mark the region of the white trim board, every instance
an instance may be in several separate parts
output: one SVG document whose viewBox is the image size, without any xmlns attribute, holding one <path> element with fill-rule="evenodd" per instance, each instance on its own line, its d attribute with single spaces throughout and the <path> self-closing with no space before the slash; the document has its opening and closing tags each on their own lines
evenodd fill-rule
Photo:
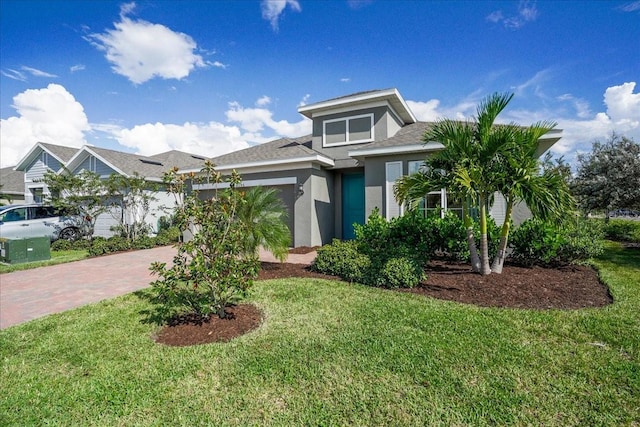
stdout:
<svg viewBox="0 0 640 427">
<path fill-rule="evenodd" d="M 297 184 L 297 177 L 284 177 L 282 178 L 260 179 L 242 181 L 238 187 L 272 186 L 285 185 L 293 185 Z M 222 189 L 231 187 L 229 182 L 223 182 L 221 183 L 193 184 L 193 190 L 201 190 Z"/>
</svg>

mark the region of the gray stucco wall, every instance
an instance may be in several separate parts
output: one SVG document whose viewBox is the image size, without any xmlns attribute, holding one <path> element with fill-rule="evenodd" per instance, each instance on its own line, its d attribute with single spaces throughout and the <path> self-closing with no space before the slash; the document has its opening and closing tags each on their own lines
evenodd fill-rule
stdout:
<svg viewBox="0 0 640 427">
<path fill-rule="evenodd" d="M 386 216 L 386 171 L 385 166 L 387 162 L 403 161 L 403 174 L 408 174 L 408 161 L 422 161 L 426 158 L 424 153 L 416 153 L 403 155 L 370 157 L 365 159 L 365 214 L 367 218 L 376 207 L 380 210 L 380 214 L 384 217 Z"/>
<path fill-rule="evenodd" d="M 293 247 L 306 246 L 317 246 L 331 242 L 334 236 L 334 177 L 334 172 L 317 168 L 307 168 L 303 169 L 241 174 L 243 181 L 264 180 L 282 178 L 295 178 L 297 184 L 275 185 L 266 185 L 264 186 L 278 189 L 285 206 L 290 207 L 289 218 L 289 226 L 292 233 Z M 202 195 L 206 197 L 207 191 L 202 191 Z"/>
</svg>

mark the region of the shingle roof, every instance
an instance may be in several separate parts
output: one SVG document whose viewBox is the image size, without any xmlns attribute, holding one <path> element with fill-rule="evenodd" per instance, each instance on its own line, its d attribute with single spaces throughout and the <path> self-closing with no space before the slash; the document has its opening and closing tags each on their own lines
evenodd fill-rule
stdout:
<svg viewBox="0 0 640 427">
<path fill-rule="evenodd" d="M 65 164 L 78 152 L 78 148 L 63 146 L 47 143 L 40 142 L 39 144 L 61 160 Z"/>
<path fill-rule="evenodd" d="M 24 175 L 24 171 L 15 171 L 13 167 L 6 167 L 1 169 L 0 170 L 0 183 L 2 186 L 0 192 L 12 194 L 18 193 L 23 194 L 25 190 Z"/>
<path fill-rule="evenodd" d="M 377 148 L 394 147 L 421 144 L 423 143 L 422 139 L 425 132 L 431 123 L 429 122 L 418 122 L 402 127 L 395 135 L 390 138 L 383 140 L 361 145 L 349 152 L 354 152 L 368 150 Z"/>
<path fill-rule="evenodd" d="M 311 149 L 311 135 L 307 135 L 299 138 L 283 138 L 279 139 L 213 158 L 211 160 L 216 166 L 220 166 L 279 160 L 291 160 L 324 154 Z"/>
<path fill-rule="evenodd" d="M 148 157 L 134 154 L 96 147 L 86 147 L 111 165 L 128 175 L 132 175 L 135 173 L 147 178 L 160 178 L 166 171 L 175 166 L 181 169 L 194 168 L 199 168 L 203 167 L 205 158 L 187 153 L 181 152 L 175 150 Z"/>
</svg>

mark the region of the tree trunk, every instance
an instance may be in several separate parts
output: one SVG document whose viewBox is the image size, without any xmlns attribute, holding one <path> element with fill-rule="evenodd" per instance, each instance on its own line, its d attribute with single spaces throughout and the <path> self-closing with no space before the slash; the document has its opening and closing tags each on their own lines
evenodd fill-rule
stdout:
<svg viewBox="0 0 640 427">
<path fill-rule="evenodd" d="M 506 251 L 510 227 L 513 204 L 512 200 L 508 200 L 506 209 L 504 222 L 502 227 L 501 234 L 500 245 L 499 243 L 498 251 L 494 259 L 491 269 L 493 273 L 501 274 L 503 269 L 503 265 L 506 258 Z"/>
<path fill-rule="evenodd" d="M 489 262 L 488 246 L 487 229 L 487 220 L 486 216 L 487 214 L 486 201 L 486 197 L 481 196 L 480 201 L 480 218 L 481 240 L 480 256 L 481 258 L 480 273 L 483 275 L 487 275 L 491 273 L 491 270 Z"/>
<path fill-rule="evenodd" d="M 470 254 L 470 260 L 473 272 L 480 273 L 480 259 L 478 253 L 474 234 L 473 229 L 473 224 L 469 215 L 465 215 L 465 224 L 467 235 L 467 241 Z"/>
</svg>

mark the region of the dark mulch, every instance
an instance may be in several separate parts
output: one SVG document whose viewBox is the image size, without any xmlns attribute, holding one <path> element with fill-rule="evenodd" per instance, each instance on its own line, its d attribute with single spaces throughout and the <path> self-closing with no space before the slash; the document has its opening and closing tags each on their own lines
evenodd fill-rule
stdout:
<svg viewBox="0 0 640 427">
<path fill-rule="evenodd" d="M 502 274 L 494 274 L 482 276 L 472 272 L 469 265 L 433 261 L 427 268 L 427 280 L 416 288 L 404 291 L 445 300 L 487 307 L 499 307 L 523 309 L 571 309 L 601 307 L 612 303 L 613 299 L 607 289 L 600 281 L 594 268 L 583 266 L 571 266 L 553 269 L 536 267 L 528 268 L 506 265 Z M 230 319 L 220 319 L 216 317 L 204 322 L 191 318 L 176 319 L 175 324 L 161 329 L 155 340 L 163 344 L 182 346 L 230 340 L 258 327 L 262 321 L 262 313 L 254 305 L 237 305 L 226 310 L 231 314 Z M 296 277 L 321 278 L 335 280 L 340 278 L 312 272 L 307 265 L 295 264 L 262 262 L 258 280 Z"/>
<path fill-rule="evenodd" d="M 186 346 L 218 342 L 226 342 L 257 328 L 262 323 L 262 313 L 257 307 L 251 304 L 242 304 L 226 308 L 229 317 L 224 319 L 214 316 L 209 319 L 205 320 L 188 316 L 184 316 L 174 320 L 171 325 L 162 328 L 155 338 L 155 342 L 173 346 Z"/>
<path fill-rule="evenodd" d="M 614 302 L 607 288 L 600 282 L 597 272 L 591 267 L 574 265 L 552 269 L 537 267 L 527 268 L 509 265 L 505 266 L 502 274 L 492 274 L 484 276 L 471 272 L 469 265 L 437 262 L 431 262 L 426 272 L 428 280 L 416 288 L 407 291 L 436 298 L 487 307 L 504 307 L 526 309 L 573 309 L 605 306 Z"/>
</svg>

